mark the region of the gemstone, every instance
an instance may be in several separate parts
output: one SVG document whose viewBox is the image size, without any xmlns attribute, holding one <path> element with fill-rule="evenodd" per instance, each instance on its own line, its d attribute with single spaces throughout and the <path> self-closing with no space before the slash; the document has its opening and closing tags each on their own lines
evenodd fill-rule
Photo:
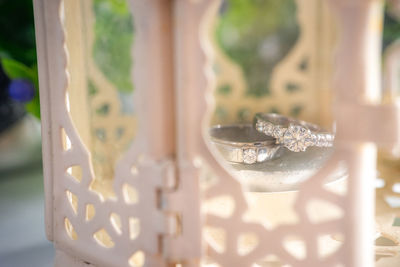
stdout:
<svg viewBox="0 0 400 267">
<path fill-rule="evenodd" d="M 247 148 L 243 149 L 243 162 L 247 164 L 252 164 L 256 162 L 257 162 L 257 153 L 256 149 L 252 148 Z"/>
<path fill-rule="evenodd" d="M 326 137 L 324 135 L 320 135 L 319 138 L 319 143 L 318 145 L 322 147 L 325 146 L 326 146 L 327 142 Z"/>
<path fill-rule="evenodd" d="M 256 124 L 256 129 L 258 132 L 262 132 L 264 131 L 265 123 L 261 121 L 258 121 Z"/>
<path fill-rule="evenodd" d="M 283 141 L 284 145 L 290 150 L 296 152 L 305 151 L 308 145 L 307 139 L 309 139 L 311 135 L 311 132 L 307 129 L 301 126 L 297 125 L 291 125 L 285 133 L 284 132 Z"/>
<path fill-rule="evenodd" d="M 318 139 L 316 134 L 312 134 L 311 136 L 311 140 L 313 143 L 313 145 L 317 144 Z"/>
<path fill-rule="evenodd" d="M 278 138 L 282 135 L 282 131 L 280 127 L 275 127 L 273 130 L 273 137 Z"/>
<path fill-rule="evenodd" d="M 274 128 L 272 136 L 275 138 L 276 138 L 276 144 L 282 144 L 283 142 L 283 138 L 286 131 L 286 129 L 282 128 L 281 128 L 277 126 L 277 127 Z"/>
<path fill-rule="evenodd" d="M 306 138 L 306 143 L 307 147 L 309 146 L 313 146 L 317 145 L 318 140 L 317 135 L 313 134 L 310 134 L 309 137 Z"/>
<path fill-rule="evenodd" d="M 269 135 L 273 135 L 274 127 L 274 125 L 270 123 L 266 123 L 264 126 L 264 134 Z"/>
<path fill-rule="evenodd" d="M 265 148 L 259 148 L 258 151 L 257 160 L 258 162 L 262 162 L 269 158 L 270 155 L 269 154 L 267 149 Z"/>
</svg>

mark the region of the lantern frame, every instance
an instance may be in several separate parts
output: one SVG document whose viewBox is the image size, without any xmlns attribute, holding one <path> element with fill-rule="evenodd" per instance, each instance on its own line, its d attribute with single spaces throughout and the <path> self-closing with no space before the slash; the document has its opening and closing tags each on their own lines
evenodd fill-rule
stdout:
<svg viewBox="0 0 400 267">
<path fill-rule="evenodd" d="M 246 222 L 242 216 L 248 208 L 242 186 L 221 163 L 222 159 L 206 139 L 207 129 L 213 107 L 214 78 L 212 72 L 213 49 L 206 37 L 208 28 L 206 16 L 215 13 L 219 0 L 130 1 L 136 29 L 133 53 L 135 60 L 133 75 L 136 89 L 138 129 L 133 143 L 116 166 L 113 185 L 117 199 L 104 201 L 88 189 L 94 177 L 90 153 L 78 133 L 67 108 L 66 93 L 69 83 L 67 69 L 68 61 L 61 0 L 35 0 L 34 4 L 41 101 L 43 153 L 46 205 L 46 231 L 48 239 L 54 242 L 56 249 L 56 266 L 129 266 L 129 258 L 139 251 L 145 252 L 145 266 L 200 266 L 202 257 L 206 256 L 221 266 L 249 266 L 270 253 L 295 266 L 332 266 L 339 264 L 354 266 L 372 267 L 374 263 L 373 239 L 374 227 L 374 183 L 376 164 L 376 144 L 392 146 L 400 141 L 399 107 L 392 103 L 384 105 L 380 104 L 380 45 L 381 31 L 375 27 L 383 4 L 376 0 L 329 1 L 338 18 L 341 35 L 336 59 L 339 64 L 333 84 L 336 100 L 333 106 L 337 129 L 334 155 L 320 171 L 301 185 L 295 209 L 301 219 L 300 223 L 282 226 L 269 231 L 260 224 Z M 304 208 L 312 198 L 322 199 L 339 207 L 345 212 L 342 218 L 317 225 L 310 222 Z M 201 199 L 206 200 L 227 194 L 234 200 L 235 210 L 228 218 L 201 213 Z M 324 180 L 341 162 L 345 162 L 349 172 L 347 196 L 340 196 L 324 189 Z M 346 238 L 341 248 L 327 258 L 320 259 L 315 241 L 317 234 L 343 232 Z M 224 228 L 229 237 L 225 252 L 219 252 L 202 238 L 202 228 L 207 225 Z M 300 260 L 282 249 L 283 240 L 289 234 L 301 235 L 309 249 L 306 258 Z M 236 246 L 239 233 L 252 232 L 259 238 L 258 244 L 249 254 L 241 255 Z M 124 202 L 123 187 L 126 183 L 137 189 L 139 200 L 133 207 Z M 218 182 L 203 192 L 200 187 L 200 177 L 206 168 L 218 178 Z M 114 246 L 109 248 L 100 246 L 92 235 L 104 228 L 113 240 Z M 136 217 L 141 223 L 140 234 L 132 241 L 127 234 L 130 217 Z M 80 165 L 82 169 L 82 180 L 76 183 L 65 170 L 74 165 Z M 111 212 L 120 215 L 122 234 L 118 234 L 110 223 Z M 65 195 L 66 189 L 78 197 L 77 212 L 73 210 Z M 84 211 L 87 204 L 95 205 L 96 214 L 92 221 L 85 219 Z M 62 130 L 73 145 L 66 149 L 63 145 L 64 139 Z M 73 226 L 77 239 L 67 232 L 68 224 Z M 130 172 L 133 165 L 138 169 L 137 178 Z"/>
</svg>

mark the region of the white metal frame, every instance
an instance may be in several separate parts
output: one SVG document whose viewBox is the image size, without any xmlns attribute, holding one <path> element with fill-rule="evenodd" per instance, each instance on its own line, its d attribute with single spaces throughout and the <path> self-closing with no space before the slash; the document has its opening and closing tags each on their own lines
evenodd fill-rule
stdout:
<svg viewBox="0 0 400 267">
<path fill-rule="evenodd" d="M 185 0 L 167 1 L 161 0 L 131 1 L 136 27 L 134 54 L 136 64 L 133 75 L 137 90 L 139 129 L 133 145 L 117 165 L 114 181 L 114 188 L 118 199 L 114 201 L 103 201 L 87 189 L 94 176 L 90 161 L 90 154 L 80 139 L 68 113 L 66 103 L 66 90 L 68 83 L 66 68 L 67 63 L 62 18 L 60 10 L 61 0 L 35 0 L 35 17 L 40 83 L 46 204 L 46 230 L 49 240 L 53 241 L 57 249 L 56 266 L 128 266 L 128 259 L 134 252 L 143 251 L 146 255 L 145 266 L 169 266 L 179 262 L 184 266 L 199 266 L 203 256 L 223 266 L 249 266 L 271 253 L 293 266 L 353 266 L 372 267 L 374 263 L 373 239 L 374 229 L 374 183 L 376 164 L 376 144 L 392 145 L 400 141 L 399 107 L 394 104 L 380 105 L 380 29 L 376 26 L 381 18 L 382 2 L 375 0 L 330 0 L 337 16 L 341 35 L 336 59 L 335 94 L 334 113 L 337 125 L 336 152 L 322 170 L 301 185 L 295 208 L 301 220 L 295 225 L 283 225 L 273 230 L 266 230 L 261 224 L 245 222 L 242 217 L 248 208 L 242 187 L 220 163 L 221 159 L 204 138 L 212 109 L 213 77 L 211 66 L 213 50 L 205 36 L 207 16 L 220 2 L 213 0 Z M 219 182 L 202 193 L 205 201 L 226 194 L 234 200 L 235 210 L 229 218 L 208 214 L 201 216 L 200 187 L 199 178 L 206 167 L 218 178 Z M 319 224 L 311 224 L 304 208 L 312 198 L 324 200 L 337 206 L 345 212 L 343 218 Z M 349 170 L 348 195 L 341 196 L 328 191 L 323 187 L 325 177 L 335 169 L 342 160 Z M 320 259 L 315 239 L 318 234 L 342 232 L 346 238 L 341 248 L 327 258 Z M 224 254 L 218 251 L 200 237 L 204 226 L 222 227 L 229 236 Z M 282 248 L 283 239 L 290 234 L 300 235 L 308 246 L 307 258 L 300 260 Z M 236 246 L 239 233 L 254 232 L 260 241 L 250 253 L 241 256 Z M 106 229 L 116 245 L 111 248 L 104 248 L 94 241 L 93 234 L 101 228 Z M 123 186 L 127 183 L 137 189 L 140 201 L 131 207 L 123 201 Z M 128 220 L 132 215 L 141 221 L 141 231 L 136 240 L 130 240 L 128 236 Z M 83 177 L 81 183 L 73 182 L 65 170 L 75 163 L 82 167 Z M 118 234 L 110 223 L 110 215 L 113 211 L 121 217 L 123 234 Z M 75 215 L 65 196 L 66 189 L 78 196 L 78 211 Z M 69 219 L 79 237 L 73 241 L 65 229 L 65 216 Z M 93 204 L 96 209 L 96 216 L 88 222 L 84 214 L 86 204 Z M 73 148 L 63 150 L 61 128 L 65 130 Z M 138 168 L 138 177 L 133 177 L 130 171 L 132 164 Z M 160 208 L 155 201 L 156 197 L 164 199 L 166 205 Z"/>
</svg>

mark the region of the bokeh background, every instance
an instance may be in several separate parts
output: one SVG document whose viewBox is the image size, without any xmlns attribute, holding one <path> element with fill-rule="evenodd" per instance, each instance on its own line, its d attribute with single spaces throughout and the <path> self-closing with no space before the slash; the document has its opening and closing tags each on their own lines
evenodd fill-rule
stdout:
<svg viewBox="0 0 400 267">
<path fill-rule="evenodd" d="M 0 267 L 7 267 L 48 267 L 53 266 L 54 250 L 52 244 L 45 238 L 44 223 L 44 209 L 43 178 L 41 160 L 40 115 L 34 26 L 32 0 L 0 0 L 0 143 Z"/>
</svg>

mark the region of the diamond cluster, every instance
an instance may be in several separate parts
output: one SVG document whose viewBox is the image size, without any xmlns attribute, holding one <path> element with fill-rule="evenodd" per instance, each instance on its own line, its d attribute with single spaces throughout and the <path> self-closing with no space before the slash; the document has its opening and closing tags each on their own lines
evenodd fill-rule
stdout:
<svg viewBox="0 0 400 267">
<path fill-rule="evenodd" d="M 296 152 L 305 151 L 307 147 L 312 146 L 326 147 L 331 146 L 334 138 L 333 134 L 316 134 L 312 133 L 309 129 L 300 125 L 290 125 L 287 129 L 280 126 L 277 126 L 271 123 L 262 121 L 257 121 L 256 126 L 257 131 L 261 132 L 269 136 L 272 136 L 277 139 L 276 142 L 283 145 L 292 151 Z"/>
<path fill-rule="evenodd" d="M 319 134 L 318 136 L 317 134 L 316 141 L 315 140 L 314 145 L 322 147 L 328 147 L 332 146 L 332 142 L 334 141 L 334 136 L 331 134 Z"/>
<path fill-rule="evenodd" d="M 308 144 L 307 140 L 309 140 L 312 138 L 310 130 L 298 125 L 291 125 L 285 132 L 283 136 L 283 144 L 290 150 L 296 152 L 305 151 L 309 144 Z"/>
<path fill-rule="evenodd" d="M 257 162 L 257 152 L 255 148 L 247 148 L 243 149 L 243 162 L 247 164 L 252 164 Z"/>
<path fill-rule="evenodd" d="M 256 127 L 257 131 L 264 133 L 265 135 L 272 136 L 277 139 L 277 143 L 281 143 L 284 129 L 278 126 L 273 125 L 272 123 L 259 121 L 256 123 Z"/>
</svg>

